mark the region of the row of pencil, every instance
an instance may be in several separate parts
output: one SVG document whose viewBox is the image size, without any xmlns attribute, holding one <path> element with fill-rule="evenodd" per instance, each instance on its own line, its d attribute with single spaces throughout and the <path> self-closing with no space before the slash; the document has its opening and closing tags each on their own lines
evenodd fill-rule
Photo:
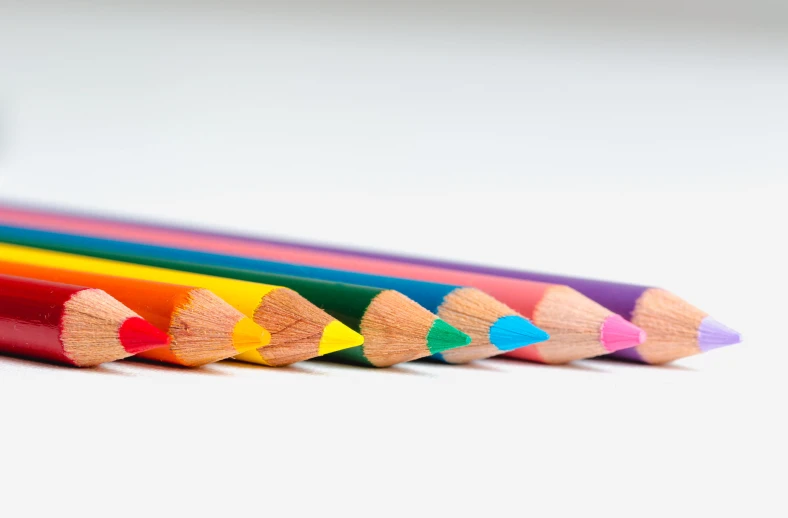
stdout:
<svg viewBox="0 0 788 518">
<path fill-rule="evenodd" d="M 282 366 L 320 356 L 342 363 L 381 367 L 424 358 L 455 364 L 501 355 L 535 362 L 558 364 L 604 355 L 658 365 L 740 341 L 740 335 L 668 291 L 657 288 L 411 258 L 53 212 L 0 206 L 0 353 L 78 366 L 90 366 L 131 356 L 169 364 L 195 367 L 229 358 L 270 366 Z"/>
</svg>

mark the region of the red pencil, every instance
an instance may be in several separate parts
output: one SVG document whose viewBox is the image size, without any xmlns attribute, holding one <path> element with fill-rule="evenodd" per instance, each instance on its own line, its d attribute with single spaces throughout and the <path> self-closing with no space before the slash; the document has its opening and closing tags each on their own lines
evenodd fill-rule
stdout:
<svg viewBox="0 0 788 518">
<path fill-rule="evenodd" d="M 101 290 L 31 279 L 0 275 L 0 353 L 81 367 L 95 366 L 105 362 L 113 361 L 169 344 L 169 336 L 154 327 L 125 306 Z"/>
</svg>

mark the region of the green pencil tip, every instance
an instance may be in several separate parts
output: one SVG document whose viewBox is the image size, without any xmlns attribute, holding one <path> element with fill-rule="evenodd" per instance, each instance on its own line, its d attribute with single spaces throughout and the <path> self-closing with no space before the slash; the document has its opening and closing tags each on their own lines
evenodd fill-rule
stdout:
<svg viewBox="0 0 788 518">
<path fill-rule="evenodd" d="M 471 343 L 471 338 L 466 334 L 462 332 L 440 319 L 436 319 L 433 324 L 427 336 L 427 345 L 429 350 L 433 354 L 467 345 Z"/>
</svg>

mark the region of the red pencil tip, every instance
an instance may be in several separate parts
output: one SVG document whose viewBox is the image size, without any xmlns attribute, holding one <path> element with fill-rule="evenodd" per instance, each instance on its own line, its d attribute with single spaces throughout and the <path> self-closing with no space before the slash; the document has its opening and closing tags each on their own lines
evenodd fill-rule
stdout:
<svg viewBox="0 0 788 518">
<path fill-rule="evenodd" d="M 159 330 L 143 319 L 139 317 L 132 317 L 125 320 L 121 326 L 118 333 L 121 344 L 127 352 L 133 355 L 152 349 L 168 346 L 170 341 L 169 335 Z"/>
<path fill-rule="evenodd" d="M 646 339 L 646 333 L 618 315 L 612 315 L 603 322 L 600 333 L 602 345 L 609 351 L 612 352 L 636 346 L 642 344 Z"/>
</svg>

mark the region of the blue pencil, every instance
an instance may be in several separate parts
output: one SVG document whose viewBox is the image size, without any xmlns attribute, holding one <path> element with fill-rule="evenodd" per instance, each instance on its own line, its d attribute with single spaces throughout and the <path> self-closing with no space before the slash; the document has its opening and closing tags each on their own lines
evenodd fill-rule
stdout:
<svg viewBox="0 0 788 518">
<path fill-rule="evenodd" d="M 0 226 L 0 241 L 167 268 L 176 269 L 298 288 L 297 278 L 303 278 L 364 286 L 397 291 L 410 298 L 448 323 L 470 336 L 472 340 L 471 345 L 445 351 L 432 357 L 450 363 L 462 363 L 490 357 L 546 340 L 550 336 L 507 306 L 479 290 L 474 288 L 307 266 L 137 243 L 6 226 Z M 308 293 L 301 294 L 311 300 Z"/>
</svg>

